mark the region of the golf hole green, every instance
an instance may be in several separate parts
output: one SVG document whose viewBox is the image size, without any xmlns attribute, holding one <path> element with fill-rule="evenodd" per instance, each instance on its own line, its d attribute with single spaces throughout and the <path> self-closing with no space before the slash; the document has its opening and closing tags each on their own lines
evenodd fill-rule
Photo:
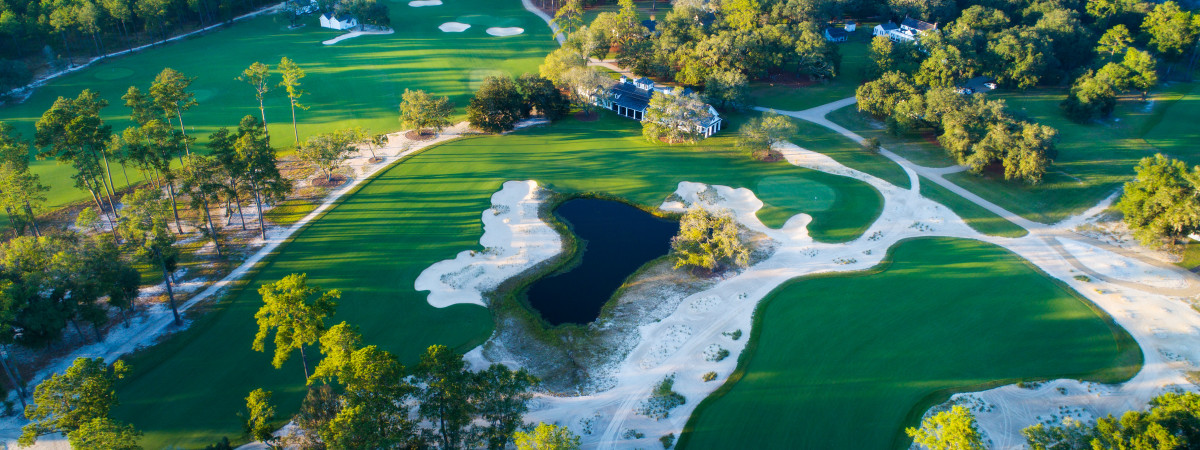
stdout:
<svg viewBox="0 0 1200 450">
<path fill-rule="evenodd" d="M 131 76 L 134 72 L 132 69 L 123 67 L 105 67 L 97 70 L 94 75 L 96 79 L 105 80 L 115 80 L 125 78 Z"/>
<path fill-rule="evenodd" d="M 782 175 L 767 177 L 759 181 L 754 193 L 765 203 L 775 205 L 785 205 L 806 212 L 821 212 L 829 210 L 833 205 L 837 197 L 836 192 L 826 184 L 797 176 L 786 176 Z"/>
</svg>

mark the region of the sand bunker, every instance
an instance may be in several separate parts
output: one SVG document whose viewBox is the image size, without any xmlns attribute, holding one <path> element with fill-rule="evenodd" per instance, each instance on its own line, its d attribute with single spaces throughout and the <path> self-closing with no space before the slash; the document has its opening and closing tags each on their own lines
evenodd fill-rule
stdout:
<svg viewBox="0 0 1200 450">
<path fill-rule="evenodd" d="M 523 28 L 515 27 L 491 27 L 486 30 L 487 33 L 494 36 L 510 36 L 522 34 L 525 30 Z"/>
<path fill-rule="evenodd" d="M 409 2 L 409 6 L 412 7 L 437 6 L 444 4 L 441 0 L 415 0 Z"/>
<path fill-rule="evenodd" d="M 447 22 L 442 24 L 438 27 L 441 31 L 446 32 L 462 32 L 470 28 L 472 26 L 464 23 L 456 22 Z"/>
<path fill-rule="evenodd" d="M 539 218 L 537 212 L 542 199 L 536 181 L 507 181 L 492 197 L 492 207 L 482 213 L 484 233 L 480 240 L 483 251 L 462 251 L 453 259 L 435 263 L 423 271 L 413 283 L 416 291 L 430 291 L 428 302 L 437 309 L 460 303 L 487 306 L 481 294 L 496 288 L 499 284 L 560 253 L 563 245 L 557 231 Z"/>
<path fill-rule="evenodd" d="M 1186 288 L 1188 284 L 1185 278 L 1180 274 L 1164 268 L 1159 268 L 1131 258 L 1125 258 L 1106 250 L 1081 242 L 1069 239 L 1057 238 L 1060 243 L 1077 259 L 1089 268 L 1104 275 L 1120 280 L 1145 284 L 1150 286 L 1162 288 Z"/>
</svg>

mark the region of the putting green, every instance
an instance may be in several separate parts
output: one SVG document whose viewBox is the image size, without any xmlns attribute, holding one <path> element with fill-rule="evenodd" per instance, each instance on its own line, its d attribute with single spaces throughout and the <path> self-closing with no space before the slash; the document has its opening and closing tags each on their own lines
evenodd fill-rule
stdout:
<svg viewBox="0 0 1200 450">
<path fill-rule="evenodd" d="M 774 176 L 765 178 L 759 182 L 754 190 L 758 197 L 766 203 L 779 204 L 787 203 L 792 207 L 805 212 L 821 212 L 828 211 L 836 202 L 836 192 L 827 185 L 813 180 L 795 176 L 787 175 L 785 176 Z"/>
<path fill-rule="evenodd" d="M 901 242 L 892 249 L 888 262 L 873 272 L 798 279 L 779 288 L 759 306 L 748 346 L 731 381 L 702 403 L 689 421 L 680 446 L 687 449 L 766 448 L 909 448 L 903 427 L 916 425 L 926 408 L 945 400 L 950 393 L 975 390 L 1021 380 L 1065 377 L 1112 382 L 1128 380 L 1140 369 L 1142 354 L 1132 337 L 1084 299 L 1039 272 L 1020 257 L 999 247 L 970 239 L 928 238 Z"/>
<path fill-rule="evenodd" d="M 145 448 L 170 446 L 202 447 L 226 436 L 235 439 L 242 435 L 237 415 L 248 392 L 259 387 L 273 391 L 282 418 L 297 410 L 303 388 L 302 370 L 296 357 L 279 371 L 271 368 L 268 354 L 252 352 L 249 347 L 255 331 L 253 315 L 262 302 L 255 289 L 293 272 L 306 272 L 315 285 L 344 290 L 333 324 L 345 320 L 361 328 L 365 341 L 394 353 L 408 365 L 429 345 L 443 344 L 465 352 L 486 339 L 493 327 L 491 312 L 481 307 L 461 305 L 438 310 L 426 304 L 426 294 L 412 289 L 416 276 L 430 265 L 467 249 L 479 250 L 480 216 L 504 181 L 532 179 L 557 192 L 613 194 L 644 206 L 657 206 L 684 180 L 754 189 L 763 179 L 792 177 L 830 187 L 837 195 L 831 211 L 813 213 L 812 235 L 829 242 L 856 239 L 878 215 L 882 206 L 879 194 L 867 184 L 853 179 L 807 170 L 783 162 L 759 163 L 734 150 L 732 133 L 721 134 L 696 146 L 651 145 L 643 137 L 638 123 L 605 112 L 597 122 L 579 122 L 572 118 L 554 125 L 501 136 L 485 136 L 454 141 L 424 151 L 386 170 L 301 231 L 240 288 L 232 291 L 218 309 L 201 317 L 196 324 L 161 344 L 131 357 L 134 372 L 117 390 L 121 403 L 113 414 L 146 432 Z M 768 215 L 787 218 L 801 211 L 791 202 L 781 201 L 765 206 Z M 316 362 L 315 349 L 310 353 L 310 365 Z"/>
<path fill-rule="evenodd" d="M 118 134 L 128 125 L 129 112 L 120 98 L 132 84 L 146 90 L 163 67 L 170 67 L 196 79 L 192 86 L 200 103 L 184 114 L 188 134 L 201 140 L 193 149 L 203 151 L 207 136 L 220 127 L 236 127 L 243 115 L 259 116 L 259 106 L 251 86 L 236 79 L 247 66 L 257 61 L 276 66 L 283 55 L 292 58 L 308 73 L 301 86 L 307 93 L 299 100 L 310 109 L 297 112 L 300 137 L 351 126 L 361 126 L 376 132 L 399 130 L 398 107 L 404 89 L 423 89 L 434 95 L 450 96 L 460 120 L 481 73 L 510 74 L 536 72 L 545 55 L 557 46 L 542 20 L 522 8 L 519 1 L 455 0 L 449 5 L 415 8 L 403 3 L 391 3 L 391 19 L 395 34 L 365 36 L 328 46 L 321 43 L 343 33 L 318 27 L 316 15 L 305 16 L 303 28 L 289 29 L 286 22 L 270 15 L 237 22 L 222 29 L 118 57 L 50 81 L 21 104 L 0 106 L 0 120 L 13 124 L 26 138 L 32 138 L 35 122 L 58 96 L 76 97 L 83 89 L 91 89 L 110 102 L 103 115 Z M 70 176 L 75 170 L 51 161 L 33 161 L 33 168 L 51 188 L 46 205 L 52 209 L 73 201 L 91 200 L 87 193 L 74 188 Z M 277 86 L 279 74 L 274 74 L 266 102 L 266 117 L 276 147 L 285 151 L 293 145 L 291 112 L 285 93 Z M 466 11 L 486 11 L 490 21 L 464 33 L 443 33 L 436 25 L 453 20 Z M 487 35 L 483 29 L 493 26 L 518 26 L 527 30 L 523 35 L 501 38 Z M 132 182 L 141 181 L 136 170 L 129 170 Z M 115 176 L 119 188 L 125 184 L 122 176 Z"/>
</svg>

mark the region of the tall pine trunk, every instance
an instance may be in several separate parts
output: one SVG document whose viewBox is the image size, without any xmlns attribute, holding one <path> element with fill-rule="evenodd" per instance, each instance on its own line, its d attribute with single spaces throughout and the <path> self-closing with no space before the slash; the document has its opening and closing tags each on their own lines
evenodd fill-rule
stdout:
<svg viewBox="0 0 1200 450">
<path fill-rule="evenodd" d="M 261 198 L 256 182 L 252 182 L 252 188 L 254 192 L 255 201 L 258 214 L 258 219 L 260 231 L 260 237 L 265 240 L 265 224 L 263 216 L 263 212 Z"/>
<path fill-rule="evenodd" d="M 179 234 L 184 234 L 182 229 L 178 212 L 174 189 L 173 186 L 173 180 L 167 179 L 168 192 L 170 197 L 174 219 Z"/>
<path fill-rule="evenodd" d="M 27 405 L 25 397 L 28 395 L 23 380 L 20 376 L 16 368 L 11 365 L 7 350 L 0 350 L 0 364 L 17 393 L 23 409 L 27 407 Z"/>
<path fill-rule="evenodd" d="M 297 145 L 299 144 L 298 133 L 298 129 L 296 121 L 295 105 L 295 101 L 293 99 L 291 102 L 291 109 L 293 121 L 294 133 L 295 144 Z"/>
<path fill-rule="evenodd" d="M 38 227 L 36 217 L 28 200 L 24 200 L 24 207 L 25 211 L 29 218 L 30 223 L 35 237 L 40 237 L 40 231 Z"/>
<path fill-rule="evenodd" d="M 204 212 L 209 229 L 210 235 L 214 244 L 218 258 L 222 256 L 219 240 L 219 237 L 212 221 L 208 202 L 205 197 L 202 201 L 204 209 Z"/>
<path fill-rule="evenodd" d="M 173 313 L 175 325 L 181 325 L 182 321 L 178 311 L 173 293 L 171 276 L 167 269 L 166 264 L 161 255 L 159 249 L 155 248 L 154 251 L 160 261 L 164 277 L 164 282 L 167 293 L 168 293 L 169 303 Z"/>
<path fill-rule="evenodd" d="M 190 155 L 190 149 L 187 138 L 186 140 L 187 135 L 182 118 L 181 110 L 177 110 L 177 115 L 181 130 L 182 133 L 185 138 L 183 142 L 184 142 L 185 146 L 185 151 L 187 155 Z"/>
</svg>

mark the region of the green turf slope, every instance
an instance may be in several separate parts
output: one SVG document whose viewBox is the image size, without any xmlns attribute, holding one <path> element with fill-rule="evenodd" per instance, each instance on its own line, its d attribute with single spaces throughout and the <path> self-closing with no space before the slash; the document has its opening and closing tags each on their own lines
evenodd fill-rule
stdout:
<svg viewBox="0 0 1200 450">
<path fill-rule="evenodd" d="M 157 73 L 168 66 L 196 79 L 192 86 L 199 104 L 183 115 L 189 134 L 204 139 L 219 126 L 236 126 L 241 116 L 260 113 L 251 86 L 235 78 L 255 60 L 275 66 L 283 55 L 292 58 L 308 73 L 301 86 L 307 93 L 300 100 L 311 109 L 297 112 L 300 137 L 358 124 L 377 132 L 401 130 L 397 109 L 404 89 L 423 89 L 435 95 L 449 95 L 461 114 L 477 84 L 488 74 L 536 72 L 545 55 L 556 46 L 544 22 L 521 7 L 520 1 L 448 0 L 445 5 L 415 8 L 399 1 L 388 2 L 394 34 L 356 37 L 327 47 L 321 43 L 342 33 L 319 27 L 316 16 L 306 16 L 304 28 L 290 30 L 272 15 L 241 21 L 227 28 L 103 62 L 47 83 L 22 104 L 0 107 L 0 121 L 12 122 L 28 139 L 33 136 L 33 124 L 58 96 L 73 97 L 89 87 L 111 103 L 104 115 L 118 133 L 127 126 L 129 112 L 120 98 L 132 84 L 146 91 Z M 48 206 L 53 207 L 87 198 L 87 194 L 72 187 L 70 167 L 43 160 L 32 165 L 50 187 Z M 275 87 L 266 100 L 266 117 L 277 148 L 289 147 L 293 144 L 290 108 L 284 90 Z M 525 29 L 525 34 L 508 37 L 492 37 L 484 31 L 491 26 L 517 26 Z M 437 25 L 450 21 L 470 23 L 473 27 L 462 33 L 443 33 Z M 118 168 L 113 168 L 116 185 L 126 184 Z M 138 173 L 131 170 L 129 174 L 136 182 Z"/>
<path fill-rule="evenodd" d="M 1032 378 L 1074 377 L 1105 381 L 1127 380 L 1140 368 L 1141 352 L 1130 336 L 1080 297 L 1038 272 L 1018 256 L 998 247 L 972 240 L 929 238 L 901 242 L 879 272 L 800 279 L 782 286 L 759 307 L 749 346 L 733 379 L 701 404 L 689 422 L 681 447 L 689 449 L 909 448 L 901 428 L 915 425 L 925 410 L 951 393 Z"/>
<path fill-rule="evenodd" d="M 880 214 L 881 198 L 873 188 L 856 180 L 803 169 L 781 162 L 762 164 L 731 150 L 732 134 L 721 134 L 696 147 L 650 145 L 635 122 L 605 114 L 600 121 L 583 123 L 570 119 L 559 125 L 503 136 L 489 136 L 459 140 L 434 147 L 387 170 L 302 231 L 241 288 L 233 290 L 218 310 L 200 318 L 195 326 L 130 359 L 135 373 L 117 391 L 122 403 L 114 414 L 146 432 L 145 448 L 179 445 L 190 448 L 241 435 L 237 415 L 248 392 L 259 387 L 273 391 L 281 415 L 293 414 L 302 396 L 302 370 L 295 358 L 280 370 L 271 369 L 269 355 L 250 351 L 255 324 L 252 316 L 261 302 L 256 287 L 294 272 L 307 272 L 312 283 L 345 292 L 333 322 L 347 321 L 360 327 L 366 341 L 393 352 L 409 365 L 430 344 L 446 344 L 465 352 L 485 339 L 493 329 L 490 312 L 477 306 L 430 307 L 412 285 L 417 275 L 429 265 L 469 249 L 479 250 L 480 216 L 504 181 L 533 179 L 562 192 L 600 192 L 616 195 L 647 206 L 658 205 L 684 180 L 753 188 L 763 180 L 788 178 L 825 186 L 818 190 L 834 197 L 824 212 L 814 212 L 813 234 L 823 239 L 841 241 L 856 238 Z M 790 202 L 782 201 L 769 207 L 767 215 L 781 217 L 799 212 Z"/>
</svg>

